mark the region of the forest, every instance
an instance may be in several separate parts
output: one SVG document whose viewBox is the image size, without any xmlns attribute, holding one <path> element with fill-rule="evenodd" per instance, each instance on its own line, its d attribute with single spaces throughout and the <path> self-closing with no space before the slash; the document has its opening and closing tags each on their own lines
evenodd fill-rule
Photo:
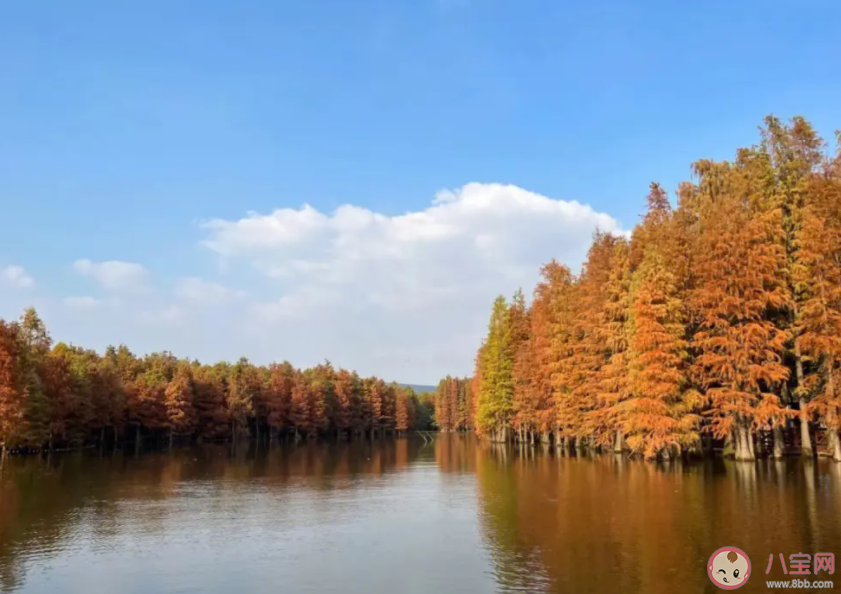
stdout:
<svg viewBox="0 0 841 594">
<path fill-rule="evenodd" d="M 345 438 L 403 433 L 416 426 L 425 429 L 431 425 L 431 403 L 410 389 L 376 378 L 362 378 L 353 372 L 333 368 L 329 362 L 301 371 L 287 362 L 258 367 L 244 358 L 235 363 L 205 365 L 164 352 L 137 357 L 124 345 L 108 347 L 104 354 L 59 342 L 54 345 L 44 324 L 34 309 L 28 309 L 17 322 L 0 321 L 0 446 L 4 455 L 8 451 L 32 451 L 97 444 L 157 445 L 166 443 L 248 439 L 271 440 L 326 436 Z"/>
<path fill-rule="evenodd" d="M 494 301 L 487 334 L 479 349 L 472 384 L 439 387 L 440 409 L 452 429 L 470 428 L 494 441 L 541 441 L 568 450 L 607 450 L 656 459 L 711 452 L 714 440 L 737 459 L 750 460 L 762 455 L 778 457 L 797 451 L 810 457 L 818 450 L 841 462 L 839 383 L 841 379 L 841 152 L 833 153 L 808 121 L 798 116 L 787 122 L 771 116 L 765 118 L 757 145 L 738 150 L 733 161 L 699 160 L 692 165 L 693 180 L 679 184 L 674 208 L 662 186 L 653 183 L 647 196 L 647 210 L 629 237 L 596 232 L 579 275 L 555 260 L 546 263 L 529 304 L 520 290 L 508 302 L 502 295 Z"/>
</svg>

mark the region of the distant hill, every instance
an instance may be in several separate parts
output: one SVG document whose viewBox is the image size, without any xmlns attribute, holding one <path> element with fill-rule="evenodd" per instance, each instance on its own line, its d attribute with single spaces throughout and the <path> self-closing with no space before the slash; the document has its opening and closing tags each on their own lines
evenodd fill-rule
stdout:
<svg viewBox="0 0 841 594">
<path fill-rule="evenodd" d="M 402 383 L 399 385 L 406 387 L 412 388 L 418 395 L 425 392 L 433 392 L 437 390 L 437 386 L 430 385 L 410 384 Z"/>
</svg>

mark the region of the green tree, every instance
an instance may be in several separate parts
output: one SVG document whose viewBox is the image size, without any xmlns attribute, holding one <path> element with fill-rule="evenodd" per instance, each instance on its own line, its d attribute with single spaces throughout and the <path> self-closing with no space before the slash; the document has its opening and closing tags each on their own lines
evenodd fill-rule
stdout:
<svg viewBox="0 0 841 594">
<path fill-rule="evenodd" d="M 499 295 L 494 302 L 487 339 L 485 343 L 480 366 L 482 381 L 478 399 L 477 424 L 482 433 L 489 435 L 494 441 L 507 441 L 508 430 L 513 411 L 514 391 L 512 333 L 509 310 L 504 297 Z"/>
</svg>

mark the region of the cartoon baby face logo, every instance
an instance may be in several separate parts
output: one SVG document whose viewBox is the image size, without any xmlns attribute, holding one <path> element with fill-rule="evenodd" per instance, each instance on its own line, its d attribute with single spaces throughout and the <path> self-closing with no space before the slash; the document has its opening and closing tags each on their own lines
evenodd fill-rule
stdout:
<svg viewBox="0 0 841 594">
<path fill-rule="evenodd" d="M 708 562 L 708 574 L 712 582 L 718 587 L 725 590 L 732 590 L 740 587 L 748 580 L 751 570 L 751 565 L 748 556 L 741 550 L 735 547 L 727 546 L 716 550 L 711 556 Z"/>
</svg>

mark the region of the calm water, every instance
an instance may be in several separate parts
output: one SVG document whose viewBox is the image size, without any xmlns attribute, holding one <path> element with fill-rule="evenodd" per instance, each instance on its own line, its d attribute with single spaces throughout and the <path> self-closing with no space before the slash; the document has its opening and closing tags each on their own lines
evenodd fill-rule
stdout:
<svg viewBox="0 0 841 594">
<path fill-rule="evenodd" d="M 87 454 L 7 459 L 0 475 L 0 592 L 77 593 L 380 592 L 508 592 L 633 593 L 718 592 L 707 579 L 705 564 L 713 550 L 728 544 L 742 548 L 753 561 L 753 576 L 740 592 L 768 591 L 764 582 L 769 553 L 841 552 L 841 466 L 828 463 L 804 464 L 798 461 L 740 464 L 718 461 L 692 465 L 659 466 L 607 456 L 581 459 L 478 445 L 471 437 L 452 435 L 427 445 L 421 440 L 335 445 L 312 444 L 276 449 L 232 451 L 229 447 L 178 450 L 171 454 Z M 770 577 L 784 577 L 777 563 Z"/>
</svg>

